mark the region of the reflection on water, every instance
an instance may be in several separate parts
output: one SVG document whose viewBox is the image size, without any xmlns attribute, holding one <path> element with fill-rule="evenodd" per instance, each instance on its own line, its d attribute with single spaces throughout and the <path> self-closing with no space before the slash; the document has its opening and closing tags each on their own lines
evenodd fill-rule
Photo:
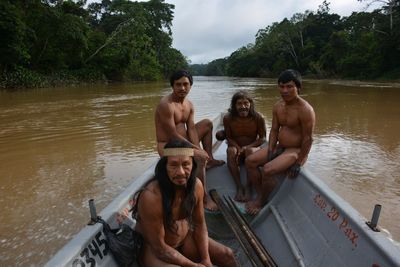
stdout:
<svg viewBox="0 0 400 267">
<path fill-rule="evenodd" d="M 18 266 L 42 265 L 86 224 L 89 218 L 87 200 L 94 197 L 99 211 L 103 208 L 136 177 L 142 173 L 156 158 L 153 113 L 160 98 L 171 91 L 168 83 L 140 83 L 136 84 L 119 84 L 107 86 L 43 89 L 15 92 L 0 92 L 0 204 L 2 208 L 0 230 L 0 266 Z M 397 222 L 400 218 L 400 211 L 397 207 L 400 201 L 400 134 L 399 107 L 396 102 L 400 95 L 400 85 L 391 83 L 372 83 L 333 81 L 306 81 L 301 93 L 314 107 L 317 117 L 314 144 L 307 164 L 308 168 L 369 219 L 375 202 L 383 205 L 380 224 L 391 231 L 396 240 L 400 240 L 400 228 Z M 213 77 L 195 77 L 195 83 L 189 96 L 196 108 L 195 120 L 214 116 L 229 107 L 231 95 L 239 89 L 248 90 L 254 96 L 257 109 L 264 114 L 269 131 L 272 105 L 280 98 L 274 80 L 264 79 Z"/>
</svg>

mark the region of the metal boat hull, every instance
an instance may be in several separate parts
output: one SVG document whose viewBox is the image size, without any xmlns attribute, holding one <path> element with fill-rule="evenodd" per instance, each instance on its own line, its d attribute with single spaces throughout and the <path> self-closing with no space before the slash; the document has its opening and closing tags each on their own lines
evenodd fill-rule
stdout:
<svg viewBox="0 0 400 267">
<path fill-rule="evenodd" d="M 375 232 L 366 225 L 366 219 L 318 178 L 304 168 L 296 179 L 289 179 L 282 175 L 276 177 L 280 183 L 279 187 L 259 214 L 253 217 L 245 215 L 254 231 L 262 243 L 270 253 L 278 266 L 332 266 L 400 267 L 400 249 L 398 245 L 380 232 Z M 117 266 L 110 254 L 105 248 L 105 238 L 100 224 L 86 226 L 48 262 L 45 266 Z M 128 214 L 133 194 L 140 188 L 153 176 L 155 163 L 147 171 L 137 178 L 115 199 L 99 214 L 104 219 L 112 226 L 117 226 L 117 218 L 125 217 L 125 221 L 133 225 L 135 223 Z M 220 213 L 212 213 L 206 212 L 207 223 L 210 236 L 232 247 L 241 266 L 252 266 Z M 235 185 L 226 165 L 207 170 L 207 189 L 216 189 L 220 195 L 233 197 L 235 193 Z M 214 158 L 226 160 L 226 142 L 214 142 Z M 222 127 L 221 121 L 222 115 L 214 119 L 214 133 Z M 237 203 L 238 208 L 244 212 L 243 204 Z M 246 176 L 242 169 L 242 178 L 244 183 Z"/>
</svg>

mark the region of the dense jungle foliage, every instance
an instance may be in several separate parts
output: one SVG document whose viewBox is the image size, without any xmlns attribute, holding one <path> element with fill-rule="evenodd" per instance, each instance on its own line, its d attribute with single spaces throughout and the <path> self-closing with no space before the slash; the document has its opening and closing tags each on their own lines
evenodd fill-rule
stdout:
<svg viewBox="0 0 400 267">
<path fill-rule="evenodd" d="M 366 5 L 376 2 L 383 3 L 382 7 L 371 12 L 353 12 L 349 17 L 341 17 L 336 14 L 331 14 L 328 2 L 324 1 L 316 12 L 310 11 L 295 14 L 289 19 L 285 19 L 259 30 L 255 38 L 255 43 L 239 48 L 228 57 L 215 60 L 207 64 L 192 65 L 191 69 L 194 74 L 201 75 L 219 75 L 249 77 L 274 77 L 284 69 L 291 68 L 299 69 L 301 73 L 320 78 L 332 77 L 341 78 L 376 79 L 400 79 L 400 0 L 365 0 Z"/>
<path fill-rule="evenodd" d="M 188 68 L 188 60 L 180 51 L 172 47 L 172 27 L 174 5 L 168 4 L 161 0 L 152 0 L 144 2 L 134 2 L 127 0 L 105 0 L 89 3 L 85 0 L 0 0 L 0 88 L 35 87 L 107 80 L 116 81 L 130 81 L 157 80 L 165 78 L 176 68 Z M 255 42 L 236 50 L 228 57 L 215 60 L 207 64 L 192 65 L 190 69 L 194 75 L 219 75 L 249 77 L 274 77 L 283 69 L 294 68 L 307 75 L 318 77 L 373 79 L 379 78 L 392 79 L 400 79 L 400 4 L 400 0 L 358 0 L 369 4 L 377 2 L 383 3 L 381 7 L 371 12 L 353 12 L 348 18 L 330 13 L 329 2 L 324 0 L 317 11 L 308 11 L 298 13 L 259 30 L 255 37 Z"/>
<path fill-rule="evenodd" d="M 175 69 L 188 67 L 187 59 L 177 50 L 172 47 L 172 34 L 171 29 L 174 5 L 168 4 L 161 0 L 152 0 L 145 2 L 133 2 L 126 0 L 104 0 L 88 4 L 86 0 L 0 0 L 0 88 L 27 87 L 36 87 L 75 82 L 86 82 L 104 80 L 122 81 L 131 80 L 156 80 L 165 78 Z"/>
</svg>

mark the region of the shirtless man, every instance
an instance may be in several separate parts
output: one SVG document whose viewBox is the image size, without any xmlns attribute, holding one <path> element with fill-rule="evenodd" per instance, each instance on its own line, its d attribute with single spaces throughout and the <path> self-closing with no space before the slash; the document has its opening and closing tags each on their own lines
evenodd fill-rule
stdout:
<svg viewBox="0 0 400 267">
<path fill-rule="evenodd" d="M 176 72 L 171 76 L 170 81 L 173 91 L 172 93 L 162 98 L 156 109 L 155 116 L 155 122 L 158 154 L 162 157 L 164 145 L 168 142 L 175 139 L 187 141 L 191 143 L 195 149 L 194 157 L 199 163 L 199 172 L 198 176 L 202 182 L 205 189 L 205 169 L 224 164 L 224 161 L 214 159 L 212 153 L 212 131 L 213 127 L 211 121 L 207 119 L 202 120 L 196 124 L 194 122 L 194 109 L 193 105 L 186 97 L 190 91 L 193 81 L 193 77 L 187 72 L 182 70 Z M 217 206 L 205 191 L 205 208 L 212 210 L 216 210 Z M 200 140 L 204 149 L 200 148 Z"/>
<path fill-rule="evenodd" d="M 294 179 L 299 174 L 300 168 L 306 161 L 313 141 L 312 137 L 315 124 L 315 114 L 311 105 L 299 96 L 299 92 L 301 88 L 301 76 L 297 71 L 288 69 L 282 72 L 278 79 L 278 87 L 282 99 L 274 105 L 273 110 L 272 127 L 269 136 L 268 147 L 262 149 L 247 157 L 246 162 L 247 176 L 255 186 L 257 195 L 255 199 L 246 203 L 246 209 L 249 214 L 256 214 L 266 202 L 270 194 L 276 185 L 276 181 L 273 177 L 273 175 L 287 170 L 288 176 Z M 262 166 L 261 174 L 257 167 Z"/>
<path fill-rule="evenodd" d="M 244 91 L 239 91 L 233 95 L 228 113 L 224 116 L 223 121 L 226 139 L 228 144 L 227 153 L 227 161 L 228 167 L 236 185 L 236 193 L 235 200 L 240 201 L 245 201 L 249 200 L 250 196 L 251 185 L 250 180 L 247 180 L 246 188 L 242 185 L 240 177 L 240 163 L 248 156 L 257 150 L 266 140 L 266 130 L 265 121 L 262 115 L 255 111 L 254 102 L 252 98 Z"/>
<path fill-rule="evenodd" d="M 204 215 L 203 201 L 204 191 L 202 183 L 196 176 L 196 163 L 193 159 L 194 151 L 191 144 L 184 141 L 177 140 L 167 143 L 163 151 L 164 155 L 159 161 L 155 170 L 155 177 L 146 184 L 142 190 L 138 192 L 137 200 L 133 210 L 133 215 L 137 222 L 135 229 L 143 235 L 144 242 L 139 260 L 142 267 L 170 267 L 177 266 L 212 267 L 213 264 L 219 266 L 234 267 L 238 266 L 231 249 L 209 238 Z"/>
</svg>

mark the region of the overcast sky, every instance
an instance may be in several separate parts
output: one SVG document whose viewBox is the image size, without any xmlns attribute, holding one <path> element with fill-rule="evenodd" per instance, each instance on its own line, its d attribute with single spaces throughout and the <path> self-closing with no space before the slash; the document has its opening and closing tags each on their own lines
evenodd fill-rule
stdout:
<svg viewBox="0 0 400 267">
<path fill-rule="evenodd" d="M 226 57 L 239 48 L 255 41 L 255 35 L 259 29 L 264 28 L 274 22 L 281 22 L 286 16 L 289 20 L 294 13 L 302 13 L 306 10 L 316 11 L 323 0 L 309 0 L 305 1 L 297 0 L 166 0 L 165 2 L 175 5 L 173 25 L 173 47 L 181 51 L 190 60 L 192 64 L 203 63 L 207 63 L 215 59 Z M 365 10 L 366 3 L 361 3 L 356 0 L 331 0 L 330 8 L 331 13 L 335 13 L 341 16 L 349 16 L 354 11 L 361 11 Z"/>
</svg>

